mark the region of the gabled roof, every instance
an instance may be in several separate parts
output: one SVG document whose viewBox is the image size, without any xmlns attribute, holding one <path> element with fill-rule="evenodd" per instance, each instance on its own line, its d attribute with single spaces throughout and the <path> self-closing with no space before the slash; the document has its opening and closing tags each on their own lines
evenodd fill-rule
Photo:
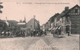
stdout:
<svg viewBox="0 0 80 50">
<path fill-rule="evenodd" d="M 76 5 L 69 10 L 70 11 L 72 10 L 76 7 L 80 8 L 80 6 L 78 5 Z"/>
<path fill-rule="evenodd" d="M 61 12 L 63 13 L 60 14 L 61 17 L 64 17 L 66 15 L 76 7 L 80 8 L 80 6 L 78 5 L 76 5 L 70 9 L 66 11 L 65 10 Z"/>
<path fill-rule="evenodd" d="M 10 23 L 12 23 L 17 24 L 18 22 L 14 20 L 6 20 Z"/>
<path fill-rule="evenodd" d="M 7 20 L 7 22 L 10 24 L 14 24 L 15 26 L 18 22 L 14 20 Z M 2 20 L 5 22 L 6 20 Z"/>
<path fill-rule="evenodd" d="M 34 18 L 30 19 L 28 22 L 29 24 L 30 21 L 34 21 L 34 19 L 36 23 L 39 23 L 39 21 Z"/>
<path fill-rule="evenodd" d="M 51 17 L 48 21 L 50 21 L 51 23 L 55 20 L 53 19 L 61 14 L 57 13 L 55 15 Z"/>
<path fill-rule="evenodd" d="M 78 5 L 76 5 L 70 9 L 66 11 L 65 10 L 60 13 L 62 14 L 57 13 L 48 20 L 49 21 L 51 21 L 51 24 L 54 20 L 56 16 L 59 20 L 60 17 L 64 17 L 66 15 L 72 10 L 76 7 L 80 8 L 80 6 Z M 47 22 L 46 21 L 46 23 L 47 23 Z"/>
<path fill-rule="evenodd" d="M 63 15 L 65 15 L 71 11 L 76 7 L 80 8 L 80 6 L 78 5 L 76 5 L 67 11 L 63 10 L 65 11 L 61 12 L 65 14 Z"/>
</svg>

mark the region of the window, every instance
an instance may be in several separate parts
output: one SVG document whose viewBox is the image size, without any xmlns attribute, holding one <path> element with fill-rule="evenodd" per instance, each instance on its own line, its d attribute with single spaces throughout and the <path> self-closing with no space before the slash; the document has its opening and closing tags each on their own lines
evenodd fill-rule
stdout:
<svg viewBox="0 0 80 50">
<path fill-rule="evenodd" d="M 78 9 L 75 9 L 75 13 L 78 13 Z"/>
<path fill-rule="evenodd" d="M 69 17 L 68 16 L 66 20 L 67 20 L 68 23 L 69 21 Z"/>
</svg>

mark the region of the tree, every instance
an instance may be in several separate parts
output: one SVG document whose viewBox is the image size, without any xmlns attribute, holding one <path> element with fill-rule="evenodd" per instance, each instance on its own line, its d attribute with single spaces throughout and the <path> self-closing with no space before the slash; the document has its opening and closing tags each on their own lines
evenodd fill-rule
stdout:
<svg viewBox="0 0 80 50">
<path fill-rule="evenodd" d="M 0 13 L 2 13 L 1 9 L 3 8 L 2 4 L 1 6 L 2 2 L 0 2 Z"/>
</svg>

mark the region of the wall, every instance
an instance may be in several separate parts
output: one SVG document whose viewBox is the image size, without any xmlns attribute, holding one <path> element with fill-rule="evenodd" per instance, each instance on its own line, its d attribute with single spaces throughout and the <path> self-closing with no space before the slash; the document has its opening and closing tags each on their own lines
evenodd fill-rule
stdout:
<svg viewBox="0 0 80 50">
<path fill-rule="evenodd" d="M 69 13 L 69 16 L 71 20 L 71 33 L 80 33 L 80 21 L 79 23 L 80 19 L 80 8 L 78 7 L 73 8 Z M 75 11 L 77 10 L 74 9 L 78 9 L 78 10 L 77 14 Z"/>
</svg>

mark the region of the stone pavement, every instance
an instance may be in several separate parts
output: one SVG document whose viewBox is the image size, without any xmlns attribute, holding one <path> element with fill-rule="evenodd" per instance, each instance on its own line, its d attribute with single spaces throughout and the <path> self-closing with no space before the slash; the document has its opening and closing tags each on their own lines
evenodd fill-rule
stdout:
<svg viewBox="0 0 80 50">
<path fill-rule="evenodd" d="M 52 50 L 52 48 L 48 45 L 45 43 L 43 39 L 38 40 L 36 43 L 35 43 L 30 46 L 28 50 Z"/>
<path fill-rule="evenodd" d="M 75 34 L 70 35 L 72 36 L 67 36 L 63 38 L 56 38 L 49 34 L 49 35 L 42 37 L 30 37 L 20 38 L 22 37 L 16 38 L 6 38 L 0 39 L 0 50 L 79 50 L 79 35 Z"/>
</svg>

